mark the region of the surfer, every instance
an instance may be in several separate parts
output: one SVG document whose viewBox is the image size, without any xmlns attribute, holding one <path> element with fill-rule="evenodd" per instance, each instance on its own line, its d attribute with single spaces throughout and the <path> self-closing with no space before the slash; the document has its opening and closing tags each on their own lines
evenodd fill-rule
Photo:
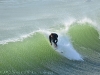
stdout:
<svg viewBox="0 0 100 75">
<path fill-rule="evenodd" d="M 57 47 L 58 37 L 59 36 L 55 33 L 51 33 L 49 36 L 49 40 L 52 46 L 52 41 L 54 43 L 55 47 Z"/>
</svg>

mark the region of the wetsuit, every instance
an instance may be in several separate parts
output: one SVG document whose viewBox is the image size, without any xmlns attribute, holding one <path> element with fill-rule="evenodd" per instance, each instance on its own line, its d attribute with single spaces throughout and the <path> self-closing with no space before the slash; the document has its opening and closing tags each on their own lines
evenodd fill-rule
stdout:
<svg viewBox="0 0 100 75">
<path fill-rule="evenodd" d="M 54 43 L 57 48 L 58 36 L 56 33 L 51 33 L 49 36 L 49 40 L 52 46 L 52 41 Z"/>
</svg>

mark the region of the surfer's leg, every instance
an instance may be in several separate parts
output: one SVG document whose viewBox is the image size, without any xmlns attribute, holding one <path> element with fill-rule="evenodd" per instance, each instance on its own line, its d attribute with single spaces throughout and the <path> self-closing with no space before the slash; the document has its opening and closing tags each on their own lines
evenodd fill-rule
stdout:
<svg viewBox="0 0 100 75">
<path fill-rule="evenodd" d="M 53 44 L 54 42 L 55 47 L 57 47 L 57 43 L 56 40 L 53 40 Z"/>
</svg>

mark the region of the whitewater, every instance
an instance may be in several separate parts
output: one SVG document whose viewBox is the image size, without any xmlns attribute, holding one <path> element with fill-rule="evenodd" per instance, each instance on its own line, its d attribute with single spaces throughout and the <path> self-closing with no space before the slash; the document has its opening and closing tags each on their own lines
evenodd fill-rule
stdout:
<svg viewBox="0 0 100 75">
<path fill-rule="evenodd" d="M 0 75 L 99 75 L 100 73 L 100 20 L 100 13 L 100 1 L 98 0 L 68 0 L 16 0 L 0 0 Z M 56 48 L 52 45 L 50 44 L 49 40 L 49 36 L 52 32 L 58 34 L 58 47 Z"/>
</svg>

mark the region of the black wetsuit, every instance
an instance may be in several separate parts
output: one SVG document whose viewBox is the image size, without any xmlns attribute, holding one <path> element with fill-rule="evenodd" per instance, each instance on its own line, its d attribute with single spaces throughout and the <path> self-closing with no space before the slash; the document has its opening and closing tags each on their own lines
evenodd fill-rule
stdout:
<svg viewBox="0 0 100 75">
<path fill-rule="evenodd" d="M 58 39 L 58 35 L 55 33 L 51 33 L 51 35 L 49 35 L 49 40 L 52 46 L 52 41 L 55 45 L 56 47 L 57 45 Z"/>
</svg>

